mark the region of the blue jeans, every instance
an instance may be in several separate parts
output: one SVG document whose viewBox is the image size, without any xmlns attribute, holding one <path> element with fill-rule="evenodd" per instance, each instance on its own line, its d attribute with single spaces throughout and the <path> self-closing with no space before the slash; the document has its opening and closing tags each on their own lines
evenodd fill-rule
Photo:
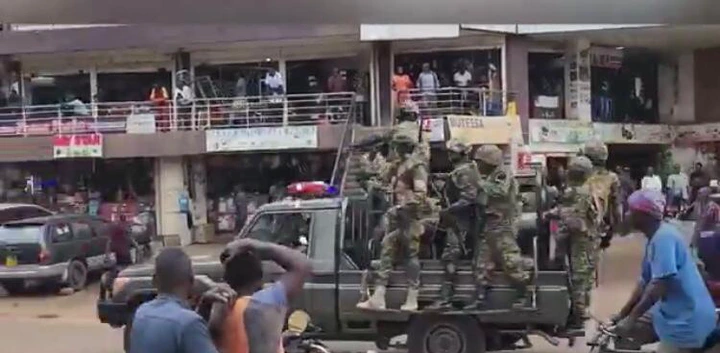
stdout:
<svg viewBox="0 0 720 353">
<path fill-rule="evenodd" d="M 601 96 L 593 97 L 593 116 L 596 121 L 605 122 L 611 122 L 613 119 L 613 102 L 612 98 Z"/>
</svg>

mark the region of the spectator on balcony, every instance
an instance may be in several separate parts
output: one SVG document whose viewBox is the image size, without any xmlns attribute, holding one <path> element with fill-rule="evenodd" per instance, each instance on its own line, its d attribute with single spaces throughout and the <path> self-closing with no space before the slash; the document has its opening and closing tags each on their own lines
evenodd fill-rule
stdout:
<svg viewBox="0 0 720 353">
<path fill-rule="evenodd" d="M 266 74 L 264 81 L 268 94 L 269 95 L 282 95 L 286 92 L 284 87 L 285 83 L 282 75 L 273 68 L 270 68 Z"/>
<path fill-rule="evenodd" d="M 328 93 L 334 93 L 345 92 L 348 90 L 346 77 L 342 74 L 338 68 L 333 68 L 331 76 L 328 78 L 327 83 Z"/>
<path fill-rule="evenodd" d="M 422 98 L 424 108 L 430 108 L 430 109 L 436 105 L 436 97 L 437 91 L 440 87 L 440 83 L 437 75 L 431 68 L 429 63 L 423 63 L 422 67 L 422 71 L 419 75 L 417 81 L 417 86 L 420 91 Z"/>
<path fill-rule="evenodd" d="M 402 66 L 398 66 L 394 75 L 392 79 L 392 88 L 396 95 L 396 101 L 398 107 L 402 107 L 405 101 L 409 98 L 408 94 L 409 90 L 413 88 L 412 78 L 407 74 Z"/>
<path fill-rule="evenodd" d="M 468 69 L 468 65 L 462 61 L 460 68 L 455 72 L 453 77 L 454 85 L 459 88 L 468 88 L 473 80 L 472 73 Z M 453 94 L 454 98 L 460 98 L 460 108 L 464 113 L 469 96 L 467 90 L 461 90 L 459 95 Z"/>
<path fill-rule="evenodd" d="M 178 81 L 175 93 L 175 98 L 177 106 L 177 113 L 178 125 L 183 128 L 187 128 L 191 127 L 192 113 L 192 106 L 194 98 L 193 90 L 190 85 L 190 79 L 181 75 L 182 71 L 178 73 Z M 186 70 L 184 70 L 187 75 Z"/>
<path fill-rule="evenodd" d="M 246 97 L 247 95 L 247 81 L 243 74 L 241 73 L 239 74 L 238 75 L 237 80 L 235 85 L 235 89 L 234 93 L 236 98 L 239 97 Z"/>
<path fill-rule="evenodd" d="M 159 131 L 168 131 L 170 126 L 169 115 L 169 95 L 167 89 L 156 82 L 151 89 L 149 100 L 153 103 L 153 110 L 155 114 L 156 124 Z"/>
</svg>

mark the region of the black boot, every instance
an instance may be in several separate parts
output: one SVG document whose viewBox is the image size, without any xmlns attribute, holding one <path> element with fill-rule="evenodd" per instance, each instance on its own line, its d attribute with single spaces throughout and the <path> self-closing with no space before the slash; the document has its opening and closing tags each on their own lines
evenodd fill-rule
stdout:
<svg viewBox="0 0 720 353">
<path fill-rule="evenodd" d="M 464 307 L 463 310 L 472 311 L 482 310 L 485 309 L 486 301 L 486 292 L 487 288 L 483 286 L 477 286 L 474 297 L 474 301 Z"/>
<path fill-rule="evenodd" d="M 445 311 L 453 309 L 452 300 L 454 290 L 453 283 L 449 282 L 444 282 L 441 288 L 440 293 L 440 299 L 432 303 L 432 304 L 425 308 L 426 310 L 435 311 Z"/>
</svg>

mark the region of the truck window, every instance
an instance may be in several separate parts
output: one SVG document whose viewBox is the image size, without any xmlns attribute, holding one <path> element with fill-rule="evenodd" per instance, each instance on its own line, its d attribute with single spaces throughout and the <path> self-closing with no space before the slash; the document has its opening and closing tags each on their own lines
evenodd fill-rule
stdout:
<svg viewBox="0 0 720 353">
<path fill-rule="evenodd" d="M 267 213 L 259 216 L 248 231 L 247 236 L 251 238 L 274 243 L 300 249 L 305 252 L 308 246 L 310 239 L 310 229 L 313 216 L 312 212 L 290 212 L 286 213 Z"/>
</svg>

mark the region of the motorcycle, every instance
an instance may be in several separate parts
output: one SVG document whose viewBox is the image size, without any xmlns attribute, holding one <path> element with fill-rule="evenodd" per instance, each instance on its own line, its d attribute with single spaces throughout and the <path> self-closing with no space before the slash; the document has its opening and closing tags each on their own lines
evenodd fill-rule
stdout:
<svg viewBox="0 0 720 353">
<path fill-rule="evenodd" d="M 311 324 L 309 315 L 305 312 L 301 310 L 296 310 L 288 317 L 287 328 L 283 334 L 283 345 L 285 353 L 331 353 L 327 346 L 315 338 L 312 337 L 314 332 L 318 332 L 318 328 Z"/>
</svg>

